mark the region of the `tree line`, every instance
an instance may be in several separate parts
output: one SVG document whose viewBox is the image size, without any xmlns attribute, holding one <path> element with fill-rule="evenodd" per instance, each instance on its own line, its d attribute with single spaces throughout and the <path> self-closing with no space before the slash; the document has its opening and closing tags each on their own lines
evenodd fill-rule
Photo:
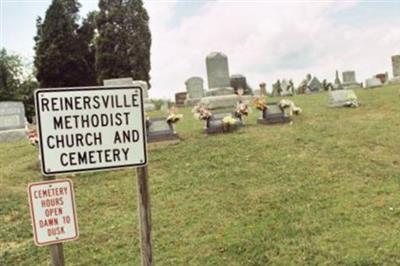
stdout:
<svg viewBox="0 0 400 266">
<path fill-rule="evenodd" d="M 141 0 L 99 0 L 99 10 L 90 12 L 87 16 L 81 19 L 79 15 L 80 4 L 78 0 L 53 0 L 46 12 L 44 18 L 38 17 L 36 21 L 37 32 L 34 38 L 35 45 L 34 49 L 35 53 L 33 63 L 34 67 L 33 76 L 25 77 L 21 74 L 24 68 L 20 57 L 8 54 L 4 48 L 0 50 L 0 101 L 13 100 L 23 100 L 29 117 L 34 114 L 33 103 L 33 90 L 38 87 L 46 88 L 101 85 L 104 79 L 124 77 L 131 77 L 135 80 L 143 80 L 149 84 L 150 78 L 149 72 L 151 67 L 150 60 L 151 34 L 149 27 L 149 16 Z"/>
</svg>

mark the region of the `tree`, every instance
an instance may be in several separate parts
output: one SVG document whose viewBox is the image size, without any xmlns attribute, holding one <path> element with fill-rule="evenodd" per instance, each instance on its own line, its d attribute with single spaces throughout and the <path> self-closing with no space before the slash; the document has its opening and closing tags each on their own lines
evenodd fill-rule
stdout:
<svg viewBox="0 0 400 266">
<path fill-rule="evenodd" d="M 77 32 L 79 38 L 79 42 L 81 46 L 80 50 L 83 57 L 87 65 L 87 74 L 84 78 L 85 84 L 90 85 L 97 85 L 96 77 L 95 62 L 96 52 L 95 45 L 96 33 L 95 35 L 96 29 L 96 20 L 97 12 L 92 10 L 83 21 L 80 27 Z"/>
<path fill-rule="evenodd" d="M 35 38 L 35 57 L 34 62 L 37 72 L 36 77 L 42 87 L 84 86 L 91 85 L 89 81 L 92 74 L 93 64 L 87 61 L 89 45 L 86 38 L 79 34 L 78 14 L 80 5 L 77 0 L 53 0 L 46 13 L 44 21 L 38 18 L 37 23 L 37 34 Z"/>
<path fill-rule="evenodd" d="M 0 101 L 14 100 L 16 92 L 20 84 L 20 78 L 22 74 L 22 65 L 20 57 L 15 55 L 8 55 L 6 50 L 4 48 L 0 50 Z"/>
<path fill-rule="evenodd" d="M 149 83 L 150 78 L 149 74 L 151 66 L 150 61 L 151 34 L 149 27 L 149 17 L 145 9 L 141 0 L 100 0 L 99 5 L 100 12 L 97 17 L 96 22 L 99 35 L 96 42 L 96 67 L 98 82 L 100 83 L 105 79 L 110 78 L 131 77 L 135 80 L 143 80 Z"/>
<path fill-rule="evenodd" d="M 28 121 L 33 116 L 35 112 L 34 107 L 34 98 L 33 93 L 34 89 L 38 88 L 38 84 L 31 73 L 26 74 L 28 67 L 24 65 L 21 58 L 17 55 L 8 55 L 5 49 L 1 49 L 0 52 L 0 101 L 21 101 L 24 103 L 26 114 Z"/>
</svg>

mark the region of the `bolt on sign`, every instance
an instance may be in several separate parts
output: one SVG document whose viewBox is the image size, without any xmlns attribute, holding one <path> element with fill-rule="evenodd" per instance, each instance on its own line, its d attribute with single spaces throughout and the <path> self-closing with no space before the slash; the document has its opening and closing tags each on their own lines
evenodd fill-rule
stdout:
<svg viewBox="0 0 400 266">
<path fill-rule="evenodd" d="M 144 107 L 143 102 L 143 91 L 140 82 L 131 86 L 96 87 L 50 89 L 39 89 L 35 91 L 35 96 L 42 170 L 44 175 L 54 175 L 66 173 L 104 170 L 118 168 L 143 166 L 147 164 L 147 160 Z"/>
<path fill-rule="evenodd" d="M 35 243 L 37 246 L 41 246 L 53 244 L 77 239 L 79 234 L 78 232 L 78 228 L 72 180 L 67 179 L 49 181 L 32 183 L 28 185 L 29 202 Z"/>
</svg>

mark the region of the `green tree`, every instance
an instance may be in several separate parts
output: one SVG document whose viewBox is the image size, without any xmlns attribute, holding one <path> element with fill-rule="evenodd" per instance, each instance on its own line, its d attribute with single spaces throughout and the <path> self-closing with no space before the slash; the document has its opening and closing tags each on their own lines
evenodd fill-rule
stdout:
<svg viewBox="0 0 400 266">
<path fill-rule="evenodd" d="M 41 87 L 83 86 L 88 85 L 92 85 L 88 81 L 92 74 L 91 72 L 94 66 L 86 58 L 89 47 L 86 37 L 82 37 L 79 33 L 78 15 L 80 4 L 75 0 L 53 0 L 49 8 L 47 9 L 44 21 L 38 18 L 37 23 L 37 34 L 35 38 L 35 56 L 34 63 L 37 71 L 36 75 Z"/>
<path fill-rule="evenodd" d="M 150 61 L 151 35 L 149 27 L 149 16 L 143 5 L 142 0 L 100 0 L 99 5 L 100 12 L 97 17 L 96 22 L 99 35 L 96 42 L 96 67 L 98 82 L 101 83 L 104 79 L 124 77 L 131 77 L 135 80 L 143 80 L 149 83 L 150 77 L 149 73 L 151 68 Z"/>
<path fill-rule="evenodd" d="M 16 55 L 11 55 L 7 54 L 7 52 L 4 48 L 0 50 L 0 101 L 14 100 L 16 92 L 20 84 L 20 78 L 22 75 L 22 67 L 21 58 Z"/>
<path fill-rule="evenodd" d="M 27 74 L 23 72 L 28 72 L 29 68 L 23 64 L 21 57 L 17 55 L 8 55 L 6 50 L 2 49 L 0 52 L 0 101 L 21 101 L 24 103 L 26 114 L 28 121 L 33 116 L 35 112 L 34 107 L 34 99 L 33 92 L 38 86 L 37 82 L 31 73 Z"/>
</svg>

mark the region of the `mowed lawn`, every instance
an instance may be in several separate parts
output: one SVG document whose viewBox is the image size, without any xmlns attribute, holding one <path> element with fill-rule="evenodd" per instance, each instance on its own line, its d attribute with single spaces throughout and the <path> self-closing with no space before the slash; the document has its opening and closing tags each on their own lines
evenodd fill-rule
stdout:
<svg viewBox="0 0 400 266">
<path fill-rule="evenodd" d="M 179 110 L 185 115 L 184 120 L 176 127 L 183 140 L 177 145 L 150 151 L 149 166 L 152 209 L 154 260 L 157 265 L 400 265 L 400 86 L 388 86 L 372 90 L 355 90 L 362 104 L 358 109 L 331 109 L 326 107 L 328 93 L 290 97 L 304 110 L 292 125 L 264 126 L 256 124 L 257 109 L 246 120 L 247 126 L 232 134 L 207 136 L 202 133 L 203 124 L 193 118 L 189 108 Z M 67 265 L 140 265 L 135 170 L 129 169 L 69 176 L 74 182 L 80 233 L 80 238 L 63 246 Z M 28 183 L 42 180 L 36 165 L 37 150 L 26 141 L 0 145 L 0 265 L 47 265 L 51 262 L 47 247 L 38 248 L 34 246 L 26 191 Z"/>
</svg>

